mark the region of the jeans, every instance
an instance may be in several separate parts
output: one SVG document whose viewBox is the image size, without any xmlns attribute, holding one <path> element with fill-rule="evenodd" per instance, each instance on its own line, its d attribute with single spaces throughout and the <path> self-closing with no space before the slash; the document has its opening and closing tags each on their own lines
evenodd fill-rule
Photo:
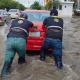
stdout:
<svg viewBox="0 0 80 80">
<path fill-rule="evenodd" d="M 2 73 L 2 75 L 7 74 L 12 63 L 16 53 L 17 52 L 19 56 L 19 60 L 18 58 L 19 62 L 17 63 L 24 63 L 25 61 L 26 47 L 25 49 L 26 44 L 26 40 L 22 38 L 8 38 L 6 42 L 6 46 L 5 55 L 4 65 L 2 71 L 1 75 Z"/>
<path fill-rule="evenodd" d="M 17 52 L 19 56 L 19 58 L 22 57 L 20 58 L 25 58 L 26 50 L 25 48 L 26 44 L 26 40 L 22 38 L 8 38 L 6 42 L 6 46 L 5 57 L 5 61 L 11 61 L 11 59 L 13 59 L 16 53 Z"/>
<path fill-rule="evenodd" d="M 45 54 L 48 49 L 52 49 L 52 55 L 53 55 L 55 59 L 55 64 L 57 61 L 61 61 L 62 63 L 62 41 L 58 39 L 45 38 L 43 45 L 41 49 L 40 56 L 41 58 L 45 58 Z"/>
</svg>

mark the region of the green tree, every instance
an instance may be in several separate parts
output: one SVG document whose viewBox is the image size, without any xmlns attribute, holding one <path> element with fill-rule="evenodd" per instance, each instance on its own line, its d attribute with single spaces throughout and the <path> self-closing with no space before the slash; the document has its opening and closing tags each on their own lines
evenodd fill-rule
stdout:
<svg viewBox="0 0 80 80">
<path fill-rule="evenodd" d="M 54 7 L 59 8 L 60 4 L 59 0 L 54 0 L 53 2 L 53 6 L 56 6 Z"/>
<path fill-rule="evenodd" d="M 36 1 L 29 7 L 33 9 L 41 10 L 41 4 L 40 6 L 39 2 Z"/>
<path fill-rule="evenodd" d="M 53 1 L 51 0 L 49 0 L 45 6 L 45 9 L 49 10 L 52 9 L 53 5 Z"/>
<path fill-rule="evenodd" d="M 11 0 L 0 0 L 0 8 L 2 9 L 6 8 L 9 9 L 13 8 L 17 8 L 22 10 L 26 8 L 21 4 L 15 1 Z"/>
</svg>

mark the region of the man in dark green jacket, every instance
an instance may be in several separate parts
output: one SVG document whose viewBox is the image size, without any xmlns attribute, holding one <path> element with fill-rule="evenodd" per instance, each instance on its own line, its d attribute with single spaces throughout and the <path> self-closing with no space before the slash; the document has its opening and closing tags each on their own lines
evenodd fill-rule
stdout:
<svg viewBox="0 0 80 80">
<path fill-rule="evenodd" d="M 27 15 L 25 16 L 26 15 L 21 15 L 21 17 L 16 19 L 12 21 L 11 26 L 9 32 L 7 36 L 6 47 L 5 55 L 5 59 L 1 74 L 1 76 L 4 76 L 8 74 L 10 68 L 13 61 L 14 57 L 16 53 L 17 52 L 19 56 L 18 63 L 18 64 L 22 64 L 25 63 L 25 59 L 26 49 L 25 50 L 27 35 L 28 37 L 28 31 L 29 27 L 32 27 L 33 25 L 33 23 L 27 20 L 28 16 Z"/>
</svg>

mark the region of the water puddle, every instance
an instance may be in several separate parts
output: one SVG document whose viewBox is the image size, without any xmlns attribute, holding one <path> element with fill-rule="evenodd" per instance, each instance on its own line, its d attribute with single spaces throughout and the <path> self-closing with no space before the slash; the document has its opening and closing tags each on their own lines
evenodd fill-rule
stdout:
<svg viewBox="0 0 80 80">
<path fill-rule="evenodd" d="M 39 54 L 37 57 L 33 56 L 27 56 L 26 61 L 27 59 L 27 63 L 23 65 L 21 65 L 21 66 L 17 64 L 17 59 L 15 59 L 13 64 L 12 67 L 11 72 L 7 78 L 1 79 L 4 80 L 80 80 L 80 66 L 79 68 L 80 64 L 80 52 L 79 54 L 80 50 L 80 29 L 79 31 L 80 25 L 80 19 L 78 18 L 79 19 L 74 18 L 70 19 L 71 18 L 64 18 L 64 37 L 63 35 L 64 41 L 63 39 L 64 43 L 64 52 L 63 52 L 65 56 L 63 56 L 63 61 L 65 61 L 64 64 L 65 62 L 63 70 L 59 70 L 55 67 L 52 57 L 47 57 L 46 62 L 41 62 L 39 59 Z M 1 48 L 0 51 L 1 55 L 3 58 L 3 54 L 2 52 L 3 48 L 1 44 L 4 44 L 4 42 L 6 39 L 6 33 L 8 33 L 8 31 L 9 27 L 6 25 L 1 27 L 0 28 L 0 44 L 1 42 L 0 47 Z M 1 67 L 3 59 L 1 57 L 0 60 L 0 67 Z M 78 56 L 77 58 L 75 54 L 73 57 L 72 53 L 77 54 L 78 52 Z M 75 64 L 77 66 L 72 66 Z M 68 55 L 65 55 L 66 54 Z"/>
</svg>

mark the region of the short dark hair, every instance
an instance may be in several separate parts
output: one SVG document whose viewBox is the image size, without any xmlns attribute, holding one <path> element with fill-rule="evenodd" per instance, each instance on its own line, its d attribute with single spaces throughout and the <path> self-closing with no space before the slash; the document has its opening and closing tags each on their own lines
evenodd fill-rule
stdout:
<svg viewBox="0 0 80 80">
<path fill-rule="evenodd" d="M 27 19 L 28 18 L 27 14 L 22 13 L 20 16 L 21 17 Z"/>
<path fill-rule="evenodd" d="M 53 8 L 50 12 L 50 15 L 53 16 L 58 16 L 58 12 L 54 6 Z"/>
<path fill-rule="evenodd" d="M 56 6 L 53 6 L 53 9 L 56 9 Z"/>
</svg>

